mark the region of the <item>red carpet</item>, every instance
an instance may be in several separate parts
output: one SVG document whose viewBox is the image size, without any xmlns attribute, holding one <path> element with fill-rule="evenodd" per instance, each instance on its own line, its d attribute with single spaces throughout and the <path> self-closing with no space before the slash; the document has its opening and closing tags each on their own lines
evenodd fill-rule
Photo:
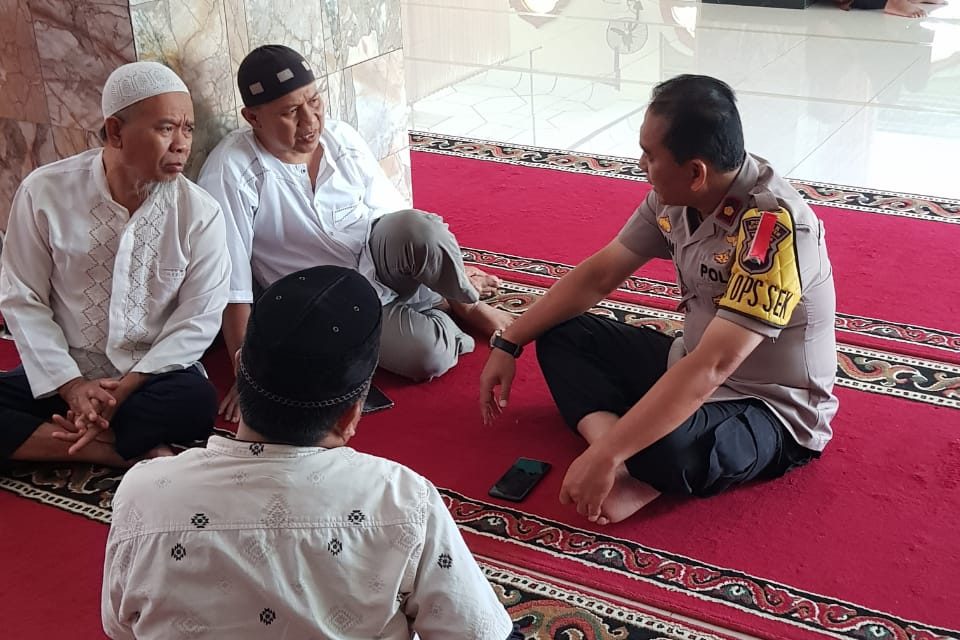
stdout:
<svg viewBox="0 0 960 640">
<path fill-rule="evenodd" d="M 709 500 L 662 499 L 628 522 L 597 529 L 556 501 L 564 470 L 584 444 L 561 424 L 530 351 L 523 356 L 507 416 L 490 429 L 480 425 L 476 386 L 487 349 L 465 357 L 454 371 L 428 385 L 411 385 L 385 374 L 376 381 L 397 403 L 394 409 L 367 417 L 360 426 L 355 448 L 401 461 L 427 476 L 443 490 L 474 551 L 489 558 L 768 638 L 889 638 L 923 640 L 960 637 L 960 588 L 960 551 L 954 525 L 960 509 L 960 437 L 956 429 L 956 374 L 935 359 L 956 361 L 956 353 L 935 349 L 905 330 L 900 334 L 843 332 L 839 339 L 887 350 L 860 361 L 855 350 L 840 351 L 852 363 L 843 369 L 844 387 L 834 440 L 822 459 L 775 482 L 749 486 Z M 646 192 L 644 183 L 414 152 L 415 205 L 444 215 L 464 246 L 572 265 L 609 240 Z M 943 223 L 817 207 L 827 223 L 842 313 L 935 328 L 944 336 L 957 329 L 959 299 L 943 268 L 960 229 Z M 4 632 L 10 638 L 60 637 L 63 629 L 96 629 L 104 526 L 0 493 L 3 558 L 25 558 L 3 580 L 4 600 L 21 613 Z M 489 487 L 518 455 L 548 460 L 555 468 L 523 504 L 513 505 L 486 496 Z M 631 302 L 615 313 L 651 318 L 656 312 L 637 306 L 670 307 L 669 298 L 622 294 L 616 297 Z M 526 272 L 502 271 L 512 281 L 549 283 L 554 267 Z M 509 285 L 499 300 L 501 304 L 528 304 L 537 292 Z M 649 266 L 640 276 L 673 281 L 670 267 L 661 264 Z M 223 350 L 207 359 L 213 378 L 222 380 Z M 930 362 L 906 361 L 893 352 L 926 355 Z M 12 354 L 0 344 L 0 368 L 10 364 Z M 857 256 L 882 256 L 861 266 Z M 70 637 L 100 637 L 91 630 Z"/>
<path fill-rule="evenodd" d="M 947 628 L 960 628 L 959 546 L 956 542 L 955 519 L 960 510 L 960 447 L 955 410 L 840 388 L 841 410 L 835 425 L 837 436 L 822 460 L 777 482 L 748 487 L 708 501 L 658 502 L 638 517 L 602 533 L 885 612 Z M 489 485 L 516 456 L 540 457 L 554 463 L 557 470 L 520 509 L 524 512 L 585 528 L 590 526 L 555 501 L 564 468 L 583 445 L 561 425 L 531 355 L 524 358 L 506 421 L 486 431 L 477 424 L 476 383 L 484 353 L 467 358 L 457 370 L 431 387 L 403 389 L 396 411 L 370 421 L 363 434 L 362 445 L 410 464 L 443 486 L 483 501 Z M 463 245 L 574 264 L 611 239 L 647 191 L 644 183 L 423 153 L 412 154 L 416 207 L 443 214 Z M 960 327 L 960 299 L 945 268 L 960 237 L 960 228 L 936 222 L 817 207 L 826 224 L 841 312 L 954 330 Z M 651 591 L 688 612 L 699 607 L 674 593 L 622 578 L 615 572 L 560 564 L 552 557 L 485 537 L 484 551 L 571 575 L 585 582 L 649 597 Z M 672 281 L 672 267 L 664 261 L 646 268 L 641 276 Z M 738 619 L 756 631 L 778 635 L 759 617 Z M 405 437 L 385 439 L 383 433 L 404 424 Z M 903 352 L 903 345 L 887 341 L 886 349 Z M 940 381 L 956 389 L 956 378 Z"/>
<path fill-rule="evenodd" d="M 105 525 L 0 491 L 0 556 L 3 560 L 3 576 L 0 580 L 0 611 L 2 615 L 2 637 L 18 640 L 66 638 L 84 640 L 105 637 L 100 630 L 100 587 L 107 530 Z"/>
<path fill-rule="evenodd" d="M 647 183 L 423 153 L 413 154 L 415 206 L 444 215 L 463 246 L 575 265 L 611 240 L 650 190 Z M 956 288 L 952 271 L 960 229 L 938 222 L 883 215 L 871 215 L 825 206 L 814 207 L 826 226 L 829 252 L 836 275 L 838 310 L 843 313 L 960 332 L 960 295 L 950 295 Z M 676 282 L 673 267 L 668 261 L 654 260 L 640 274 L 648 278 Z M 960 362 L 956 351 L 951 360 Z"/>
</svg>

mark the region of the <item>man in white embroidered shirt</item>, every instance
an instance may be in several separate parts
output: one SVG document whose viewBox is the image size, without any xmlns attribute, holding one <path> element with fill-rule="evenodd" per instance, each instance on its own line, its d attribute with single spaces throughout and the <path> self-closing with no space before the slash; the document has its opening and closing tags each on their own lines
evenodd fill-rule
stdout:
<svg viewBox="0 0 960 640">
<path fill-rule="evenodd" d="M 230 354 L 235 352 L 243 333 L 256 286 L 267 286 L 293 271 L 325 264 L 354 268 L 371 282 L 385 307 L 380 367 L 414 380 L 429 380 L 454 367 L 460 355 L 474 350 L 474 340 L 453 319 L 486 336 L 508 325 L 512 317 L 479 301 L 479 296 L 496 287 L 496 279 L 476 270 L 466 271 L 456 240 L 440 217 L 411 209 L 383 172 L 363 138 L 346 123 L 324 120 L 324 108 L 311 67 L 299 53 L 280 45 L 266 45 L 253 50 L 240 65 L 237 82 L 245 105 L 243 116 L 252 127 L 228 134 L 207 158 L 198 181 L 224 208 L 233 267 L 230 302 L 224 315 L 223 334 Z M 228 419 L 237 420 L 233 391 L 222 407 Z"/>
<path fill-rule="evenodd" d="M 414 632 L 424 639 L 502 640 L 516 637 L 509 617 L 472 557 L 436 489 L 426 479 L 399 464 L 355 451 L 346 445 L 355 433 L 379 353 L 382 307 L 375 290 L 356 270 L 324 265 L 292 274 L 268 287 L 253 309 L 238 360 L 238 388 L 242 416 L 235 440 L 213 435 L 206 449 L 191 449 L 175 457 L 144 461 L 129 471 L 117 490 L 104 567 L 102 618 L 105 631 L 114 639 L 171 637 L 172 630 L 205 632 L 205 637 L 237 640 L 266 638 L 409 639 Z"/>
<path fill-rule="evenodd" d="M 104 146 L 37 169 L 25 179 L 15 195 L 5 239 L 0 280 L 0 308 L 21 352 L 22 368 L 0 374 L 0 459 L 84 461 L 124 467 L 138 457 L 171 454 L 168 443 L 207 437 L 216 415 L 216 393 L 196 362 L 216 336 L 227 297 L 230 271 L 223 218 L 215 200 L 181 175 L 191 149 L 193 109 L 187 87 L 173 71 L 156 62 L 137 62 L 120 67 L 109 76 L 103 91 Z"/>
</svg>

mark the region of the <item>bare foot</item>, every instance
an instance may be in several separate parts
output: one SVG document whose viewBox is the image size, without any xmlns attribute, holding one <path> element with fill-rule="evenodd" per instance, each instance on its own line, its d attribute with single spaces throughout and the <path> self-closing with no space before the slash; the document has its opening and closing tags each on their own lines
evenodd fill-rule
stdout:
<svg viewBox="0 0 960 640">
<path fill-rule="evenodd" d="M 497 294 L 500 286 L 500 280 L 496 275 L 489 274 L 474 266 L 465 266 L 465 271 L 471 283 L 478 292 L 481 298 L 487 298 Z"/>
<path fill-rule="evenodd" d="M 491 336 L 495 331 L 507 328 L 516 318 L 509 312 L 497 309 L 483 302 L 469 304 L 454 302 L 450 302 L 450 309 L 455 318 L 465 324 L 466 328 L 474 330 L 484 336 Z"/>
<path fill-rule="evenodd" d="M 652 487 L 634 478 L 623 468 L 617 477 L 610 493 L 601 506 L 601 514 L 596 524 L 604 525 L 619 522 L 631 516 L 650 503 L 661 494 Z"/>
<path fill-rule="evenodd" d="M 927 13 L 921 8 L 909 0 L 887 0 L 884 10 L 886 14 L 911 18 L 923 18 Z"/>
</svg>

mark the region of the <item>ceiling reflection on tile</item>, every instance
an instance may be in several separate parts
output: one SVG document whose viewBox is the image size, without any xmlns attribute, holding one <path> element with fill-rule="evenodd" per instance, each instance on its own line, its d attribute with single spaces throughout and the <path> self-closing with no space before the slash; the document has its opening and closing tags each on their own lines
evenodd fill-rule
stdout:
<svg viewBox="0 0 960 640">
<path fill-rule="evenodd" d="M 840 11 L 826 2 L 801 11 L 698 3 L 691 0 L 404 0 L 403 8 L 407 85 L 414 128 L 471 137 L 624 156 L 637 156 L 636 136 L 653 85 L 681 73 L 711 74 L 730 83 L 738 91 L 748 146 L 772 160 L 786 174 L 828 181 L 830 172 L 858 181 L 853 184 L 877 187 L 900 167 L 899 189 L 909 191 L 912 183 L 927 190 L 938 171 L 926 166 L 927 177 L 911 179 L 910 172 L 923 173 L 924 163 L 904 163 L 892 149 L 913 154 L 935 135 L 937 154 L 960 155 L 960 16 L 957 6 L 937 7 L 926 20 L 908 20 L 873 11 Z M 853 152 L 863 167 L 857 174 L 843 169 L 832 150 L 840 142 L 848 151 L 859 137 L 865 142 Z M 955 180 L 945 182 L 936 195 L 960 196 Z M 872 149 L 883 149 L 884 158 L 875 157 Z"/>
</svg>

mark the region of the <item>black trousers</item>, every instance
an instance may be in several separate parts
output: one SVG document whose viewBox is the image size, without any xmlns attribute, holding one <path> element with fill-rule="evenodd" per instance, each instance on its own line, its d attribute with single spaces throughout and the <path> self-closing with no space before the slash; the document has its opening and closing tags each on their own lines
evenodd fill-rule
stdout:
<svg viewBox="0 0 960 640">
<path fill-rule="evenodd" d="M 709 496 L 758 477 L 777 477 L 819 455 L 800 446 L 766 405 L 757 398 L 706 403 L 672 432 L 629 459 L 626 464 L 631 475 L 663 493 Z M 648 391 L 665 372 L 672 338 L 650 329 L 632 326 L 586 313 L 556 327 L 543 335 L 536 343 L 538 360 L 554 399 L 567 424 L 574 430 L 585 415 L 602 411 L 622 416 Z"/>
<path fill-rule="evenodd" d="M 127 460 L 139 457 L 158 445 L 206 438 L 211 434 L 218 406 L 216 390 L 198 368 L 194 367 L 153 376 L 118 408 L 110 424 L 116 438 L 115 447 L 119 455 Z M 7 458 L 28 439 L 39 426 L 50 419 L 53 414 L 64 415 L 68 408 L 65 402 L 57 395 L 40 399 L 34 399 L 22 366 L 0 374 L 0 460 Z"/>
</svg>

